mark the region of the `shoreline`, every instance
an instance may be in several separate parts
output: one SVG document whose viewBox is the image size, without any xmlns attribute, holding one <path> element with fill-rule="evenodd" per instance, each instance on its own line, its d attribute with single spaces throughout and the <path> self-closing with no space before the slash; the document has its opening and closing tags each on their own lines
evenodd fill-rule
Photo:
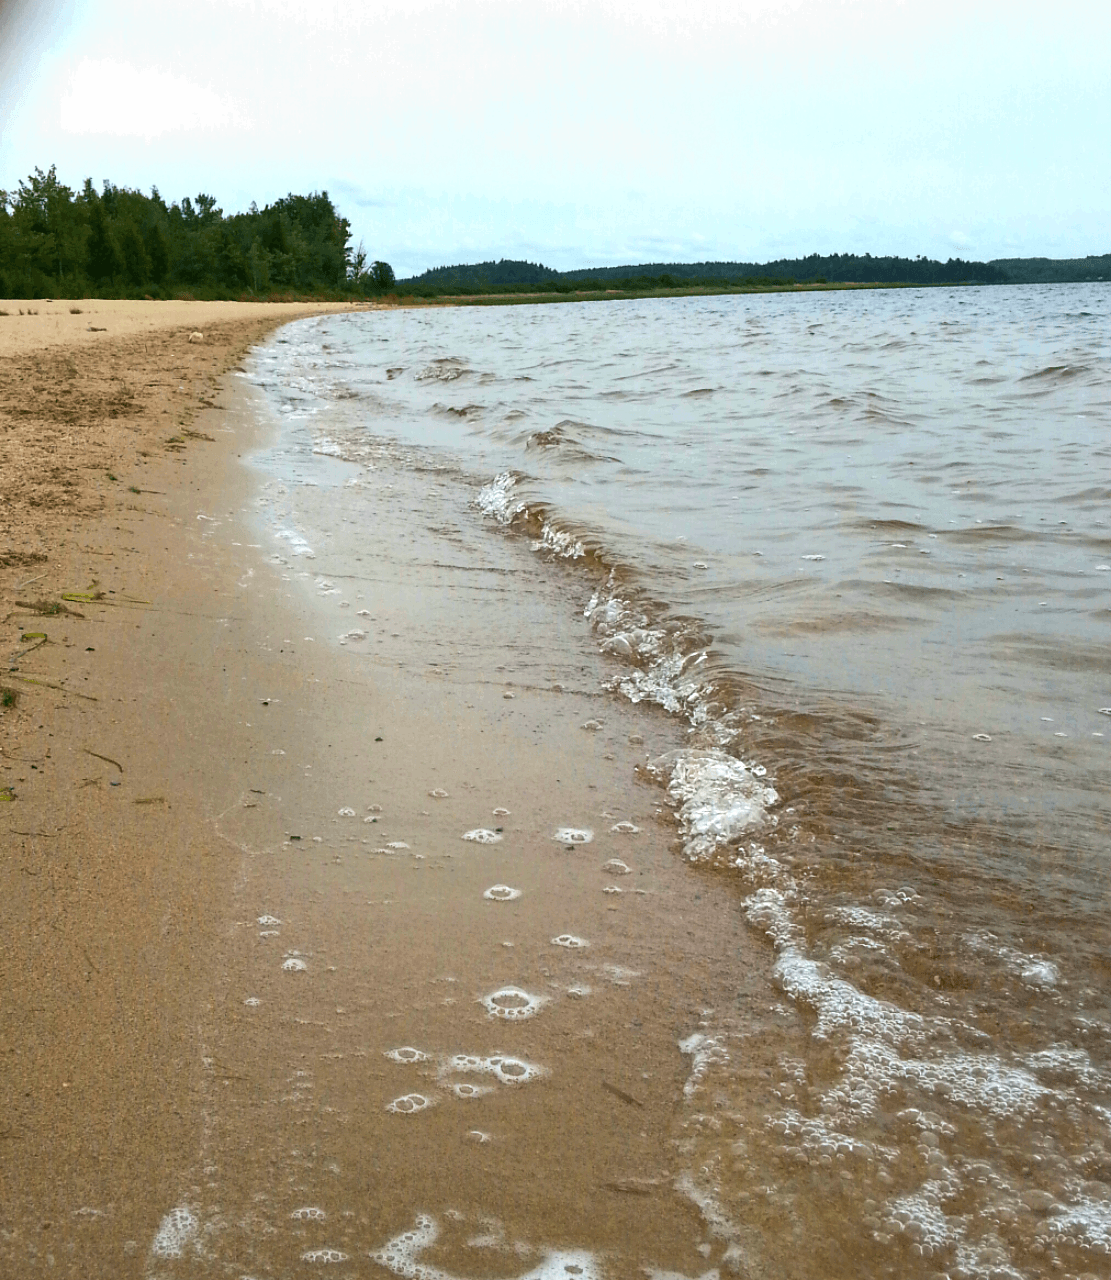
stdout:
<svg viewBox="0 0 1111 1280">
<path fill-rule="evenodd" d="M 486 582 L 472 606 L 475 560 L 454 567 L 412 556 L 410 510 L 381 473 L 374 560 L 364 572 L 382 649 L 358 654 L 325 639 L 334 606 L 267 557 L 258 533 L 260 481 L 240 459 L 275 439 L 256 397 L 230 374 L 272 319 L 188 345 L 186 329 L 122 339 L 113 348 L 53 348 L 38 359 L 39 393 L 70 416 L 38 443 L 38 456 L 83 432 L 96 451 L 86 474 L 29 480 L 25 529 L 4 509 L 4 589 L 15 705 L 0 716 L 3 840 L 14 854 L 4 865 L 5 1112 L 1 1262 L 14 1274 L 208 1275 L 233 1264 L 253 1274 L 283 1275 L 321 1249 L 366 1258 L 428 1211 L 503 1222 L 508 1239 L 605 1256 L 610 1275 L 638 1274 L 643 1255 L 688 1273 L 703 1260 L 704 1212 L 674 1185 L 673 1151 L 684 1126 L 675 1109 L 691 1067 L 677 1046 L 697 1025 L 701 1006 L 767 999 L 766 983 L 731 897 L 674 858 L 670 815 L 633 766 L 682 740 L 673 720 L 607 701 L 603 732 L 581 731 L 597 712 L 602 658 L 528 549 L 511 540 L 483 540 Z M 535 584 L 538 628 L 518 604 L 509 634 L 491 633 L 484 610 L 503 617 L 508 573 Z M 518 1028 L 481 1004 L 507 985 L 538 994 L 541 1013 Z M 451 1068 L 459 1053 L 536 1067 L 528 1086 Z M 100 380 L 156 394 L 126 414 L 90 373 L 107 356 Z M 551 834 L 567 822 L 597 827 L 592 845 L 560 847 Z M 394 1102 L 420 1089 L 428 1116 L 393 1114 Z M 483 896 L 495 882 L 522 888 L 523 900 L 502 905 Z M 463 843 L 466 830 L 500 824 L 500 843 Z M 607 887 L 611 858 L 627 858 L 633 878 Z M 428 1065 L 387 1058 L 400 1045 L 419 1045 Z M 563 934 L 585 936 L 587 952 L 552 943 Z M 448 1250 L 461 1267 L 469 1256 L 462 1238 Z M 79 406 L 108 406 L 90 425 Z M 444 671 L 444 645 L 465 657 Z M 640 833 L 610 833 L 618 817 Z"/>
</svg>

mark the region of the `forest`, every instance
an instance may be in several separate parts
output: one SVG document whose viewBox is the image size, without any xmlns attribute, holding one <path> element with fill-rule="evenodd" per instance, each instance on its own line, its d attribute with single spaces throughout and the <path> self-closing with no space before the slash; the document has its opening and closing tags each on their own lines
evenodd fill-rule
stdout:
<svg viewBox="0 0 1111 1280">
<path fill-rule="evenodd" d="M 247 212 L 224 214 L 214 197 L 203 193 L 168 204 L 154 187 L 149 194 L 105 181 L 99 191 L 89 179 L 76 191 L 61 183 L 53 166 L 46 172 L 38 168 L 13 191 L 0 190 L 0 298 L 133 297 L 249 298 L 390 296 L 429 300 L 460 295 L 565 295 L 602 291 L 626 294 L 795 288 L 806 285 L 986 285 L 1111 280 L 1111 255 L 1072 259 L 1000 259 L 988 262 L 848 254 L 812 255 L 763 263 L 735 262 L 661 263 L 558 271 L 543 264 L 509 259 L 431 269 L 399 282 L 389 264 L 352 247 L 350 222 L 340 214 L 326 192 L 285 196 L 260 209 L 253 202 Z"/>
<path fill-rule="evenodd" d="M 432 297 L 466 293 L 566 293 L 607 288 L 627 292 L 717 288 L 730 289 L 784 288 L 796 285 L 857 284 L 923 285 L 1054 283 L 1111 280 L 1111 254 L 1080 259 L 1004 259 L 982 262 L 952 258 L 945 262 L 928 258 L 844 254 L 817 255 L 759 263 L 732 262 L 662 263 L 557 271 L 542 264 L 508 260 L 434 268 L 397 283 L 398 293 Z"/>
<path fill-rule="evenodd" d="M 394 285 L 394 273 L 386 262 L 369 262 L 363 249 L 351 250 L 349 221 L 340 215 L 326 192 L 286 196 L 260 210 L 253 202 L 248 212 L 225 215 L 213 197 L 202 193 L 168 205 L 155 187 L 149 195 L 105 181 L 100 192 L 88 178 L 78 192 L 60 183 L 53 165 L 47 173 L 38 169 L 13 192 L 0 190 L 0 297 L 190 297 L 210 299 L 296 295 L 331 296 L 380 293 Z"/>
</svg>

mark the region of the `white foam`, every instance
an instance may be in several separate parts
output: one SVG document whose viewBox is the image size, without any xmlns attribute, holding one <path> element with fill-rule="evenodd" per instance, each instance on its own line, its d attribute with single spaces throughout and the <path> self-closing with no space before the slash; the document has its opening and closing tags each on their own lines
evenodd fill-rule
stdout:
<svg viewBox="0 0 1111 1280">
<path fill-rule="evenodd" d="M 619 821 L 610 828 L 611 832 L 619 834 L 639 834 L 640 830 L 636 825 L 629 821 Z"/>
<path fill-rule="evenodd" d="M 941 1051 L 930 1057 L 915 1056 L 913 1050 L 923 1051 L 930 1039 L 949 1027 L 944 1019 L 929 1019 L 868 995 L 805 955 L 799 947 L 800 929 L 791 918 L 784 893 L 766 886 L 747 898 L 745 907 L 749 922 L 767 932 L 778 953 L 773 976 L 788 996 L 813 1010 L 817 1019 L 810 1033 L 814 1039 L 828 1040 L 835 1034 L 848 1037 L 848 1051 L 843 1060 L 843 1079 L 828 1090 L 821 1101 L 829 1114 L 848 1114 L 858 1119 L 875 1114 L 881 1097 L 897 1092 L 909 1083 L 962 1105 L 1000 1118 L 1031 1113 L 1050 1092 L 1023 1066 L 1010 1064 L 993 1055 Z"/>
<path fill-rule="evenodd" d="M 198 1232 L 199 1224 L 195 1215 L 188 1207 L 178 1206 L 163 1217 L 150 1250 L 152 1257 L 163 1259 L 174 1259 L 182 1257 L 186 1247 Z"/>
<path fill-rule="evenodd" d="M 429 790 L 428 795 L 433 798 L 438 799 L 448 798 L 449 794 L 447 791 L 441 788 L 436 788 Z"/>
<path fill-rule="evenodd" d="M 562 934 L 551 939 L 552 944 L 570 949 L 578 949 L 588 947 L 589 945 L 588 941 L 574 935 L 566 934 Z"/>
<path fill-rule="evenodd" d="M 432 1264 L 420 1261 L 420 1256 L 435 1243 L 440 1234 L 438 1225 L 431 1216 L 419 1214 L 413 1228 L 394 1237 L 379 1249 L 370 1253 L 370 1259 L 404 1280 L 460 1280 L 454 1274 Z M 602 1280 L 602 1273 L 593 1254 L 585 1251 L 561 1251 L 546 1251 L 539 1265 L 512 1280 Z M 488 1135 L 479 1134 L 479 1141 L 487 1141 Z"/>
<path fill-rule="evenodd" d="M 276 537 L 289 543 L 289 555 L 294 556 L 301 556 L 305 558 L 315 558 L 312 548 L 302 534 L 295 530 L 285 529 L 277 531 Z"/>
<path fill-rule="evenodd" d="M 1082 1236 L 1092 1246 L 1096 1247 L 1105 1255 L 1111 1251 L 1111 1201 L 1083 1196 L 1063 1208 L 1063 1212 L 1054 1215 L 1049 1221 L 1050 1232 L 1057 1235 Z"/>
<path fill-rule="evenodd" d="M 321 1222 L 326 1220 L 326 1214 L 324 1210 L 315 1206 L 306 1206 L 290 1212 L 290 1219 L 297 1221 L 314 1221 Z"/>
<path fill-rule="evenodd" d="M 596 732 L 601 730 L 604 726 L 602 721 L 595 719 L 589 719 L 580 726 L 584 730 L 591 732 Z"/>
<path fill-rule="evenodd" d="M 510 811 L 503 807 L 495 807 L 492 811 L 493 816 L 498 817 L 505 817 L 510 816 Z"/>
<path fill-rule="evenodd" d="M 521 897 L 522 891 L 503 884 L 499 884 L 490 887 L 484 892 L 483 897 L 489 900 L 502 902 L 515 900 Z"/>
<path fill-rule="evenodd" d="M 726 1064 L 730 1061 L 729 1055 L 721 1038 L 707 1035 L 701 1032 L 696 1032 L 679 1042 L 680 1052 L 692 1058 L 692 1067 L 684 1088 L 684 1094 L 689 1098 L 698 1090 L 711 1067 Z"/>
<path fill-rule="evenodd" d="M 306 972 L 308 968 L 307 964 L 302 958 L 291 956 L 284 960 L 282 966 L 283 971 L 288 972 Z"/>
<path fill-rule="evenodd" d="M 338 810 L 338 815 L 342 817 L 353 817 L 357 815 L 353 808 L 344 806 Z"/>
<path fill-rule="evenodd" d="M 306 1252 L 301 1255 L 302 1261 L 310 1264 L 323 1265 L 341 1263 L 348 1260 L 349 1255 L 339 1250 L 331 1248 L 317 1248 Z"/>
<path fill-rule="evenodd" d="M 666 782 L 668 794 L 677 804 L 685 855 L 693 862 L 710 859 L 717 850 L 766 825 L 770 819 L 768 810 L 779 800 L 775 789 L 754 778 L 744 763 L 718 748 L 676 751 L 653 761 L 649 767 L 650 773 Z"/>
<path fill-rule="evenodd" d="M 493 1087 L 475 1085 L 468 1082 L 456 1082 L 448 1086 L 455 1096 L 463 1100 L 470 1100 L 485 1096 L 493 1092 Z"/>
<path fill-rule="evenodd" d="M 410 1046 L 404 1046 L 384 1052 L 384 1056 L 398 1063 L 410 1064 L 428 1061 L 428 1055 L 424 1052 Z"/>
<path fill-rule="evenodd" d="M 283 923 L 281 920 L 269 914 L 265 914 L 257 918 L 257 924 L 264 927 L 279 926 Z"/>
<path fill-rule="evenodd" d="M 390 1102 L 385 1109 L 389 1112 L 397 1114 L 414 1114 L 429 1108 L 435 1104 L 433 1100 L 418 1093 L 404 1095 Z"/>
<path fill-rule="evenodd" d="M 394 851 L 407 850 L 411 847 L 408 843 L 400 841 L 395 841 L 391 842 L 387 842 L 386 848 Z"/>
<path fill-rule="evenodd" d="M 475 503 L 482 512 L 503 525 L 508 525 L 519 512 L 525 509 L 525 503 L 516 500 L 517 479 L 511 472 L 501 472 L 490 483 L 482 487 Z"/>
<path fill-rule="evenodd" d="M 1059 984 L 1061 977 L 1058 965 L 1047 956 L 1025 953 L 1001 943 L 994 935 L 986 930 L 964 935 L 964 940 L 971 950 L 996 956 L 1008 971 L 1019 978 L 1026 986 L 1037 989 L 1053 988 Z"/>
<path fill-rule="evenodd" d="M 484 844 L 493 844 L 501 842 L 503 838 L 501 834 L 488 829 L 483 829 L 479 828 L 463 833 L 461 838 L 466 841 Z"/>
<path fill-rule="evenodd" d="M 740 1234 L 738 1227 L 732 1221 L 712 1192 L 698 1185 L 690 1173 L 682 1173 L 675 1181 L 675 1189 L 692 1201 L 699 1209 L 711 1235 L 719 1239 L 735 1241 Z"/>
<path fill-rule="evenodd" d="M 516 1057 L 501 1054 L 485 1057 L 463 1054 L 456 1054 L 441 1061 L 439 1076 L 441 1080 L 451 1075 L 466 1074 L 493 1075 L 502 1084 L 518 1084 L 530 1082 L 548 1073 L 545 1068 Z"/>
<path fill-rule="evenodd" d="M 589 829 L 583 829 L 564 827 L 556 830 L 553 837 L 556 841 L 566 844 L 585 844 L 593 841 L 593 831 Z"/>
<path fill-rule="evenodd" d="M 618 859 L 611 859 L 601 866 L 601 870 L 607 874 L 624 876 L 630 874 L 630 868 L 622 861 Z"/>
<path fill-rule="evenodd" d="M 497 990 L 482 998 L 481 1002 L 491 1016 L 511 1021 L 521 1021 L 533 1017 L 547 1001 L 547 997 L 530 994 L 517 987 L 508 986 Z"/>
</svg>

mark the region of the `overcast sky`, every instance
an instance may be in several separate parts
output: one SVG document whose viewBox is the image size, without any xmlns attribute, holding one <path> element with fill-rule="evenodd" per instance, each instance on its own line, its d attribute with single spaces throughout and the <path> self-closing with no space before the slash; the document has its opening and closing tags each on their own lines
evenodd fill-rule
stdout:
<svg viewBox="0 0 1111 1280">
<path fill-rule="evenodd" d="M 328 190 L 371 255 L 391 262 L 400 277 L 440 264 L 513 256 L 558 267 L 710 259 L 763 260 L 818 250 L 977 258 L 1111 252 L 1111 3 L 850 0 L 576 0 L 562 3 L 455 0 L 195 0 L 173 5 L 141 0 L 0 0 L 0 187 L 12 188 L 35 167 L 56 164 L 62 180 L 75 187 L 86 177 L 160 191 L 167 200 L 209 191 L 228 213 L 293 191 Z"/>
</svg>

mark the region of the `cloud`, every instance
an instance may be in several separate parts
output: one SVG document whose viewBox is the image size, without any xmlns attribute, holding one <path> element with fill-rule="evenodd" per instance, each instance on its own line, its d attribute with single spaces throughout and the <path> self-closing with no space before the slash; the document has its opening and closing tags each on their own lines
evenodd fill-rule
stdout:
<svg viewBox="0 0 1111 1280">
<path fill-rule="evenodd" d="M 251 129 L 252 124 L 232 99 L 159 67 L 138 68 L 116 61 L 85 58 L 78 64 L 59 104 L 61 129 L 66 133 L 82 135 L 98 134 L 149 139 L 171 132 L 201 130 Z"/>
</svg>

